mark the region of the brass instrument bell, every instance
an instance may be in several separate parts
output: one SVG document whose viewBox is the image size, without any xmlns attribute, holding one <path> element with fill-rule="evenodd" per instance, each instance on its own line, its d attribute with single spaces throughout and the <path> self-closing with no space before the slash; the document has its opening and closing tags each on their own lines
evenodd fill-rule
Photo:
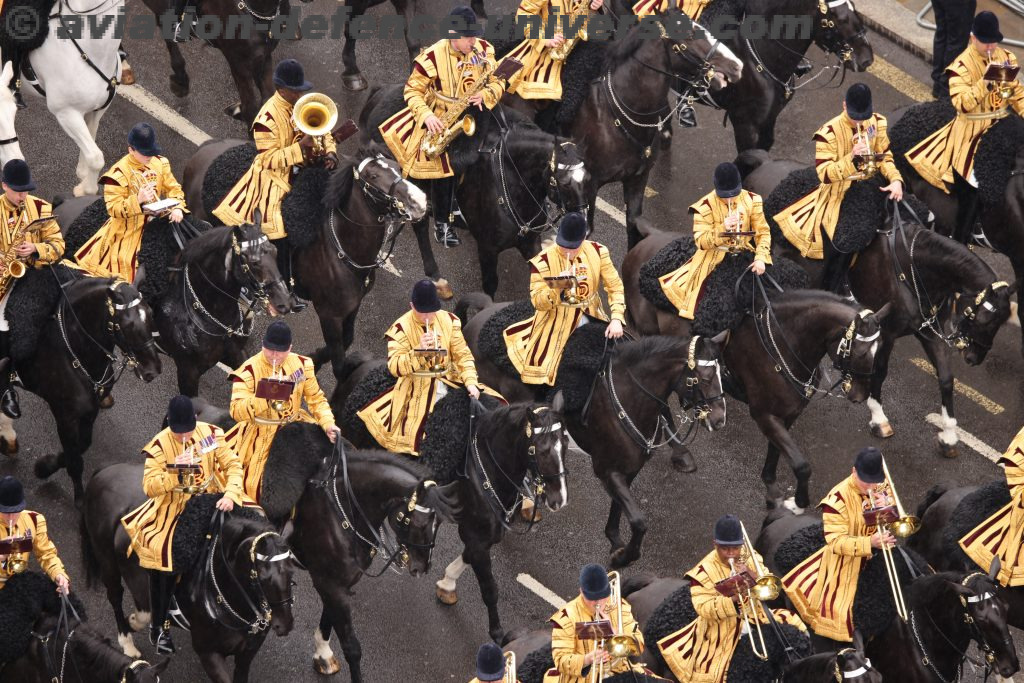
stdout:
<svg viewBox="0 0 1024 683">
<path fill-rule="evenodd" d="M 0 541 L 0 553 L 7 556 L 0 565 L 3 572 L 10 575 L 23 573 L 28 567 L 28 558 L 27 553 L 31 552 L 33 548 L 32 534 L 27 531 L 24 536 L 9 537 Z"/>
<path fill-rule="evenodd" d="M 293 108 L 292 120 L 295 128 L 303 134 L 313 139 L 313 156 L 323 156 L 326 152 L 325 136 L 331 133 L 338 120 L 338 111 L 337 106 L 332 99 L 322 93 L 308 93 L 298 99 Z"/>
</svg>

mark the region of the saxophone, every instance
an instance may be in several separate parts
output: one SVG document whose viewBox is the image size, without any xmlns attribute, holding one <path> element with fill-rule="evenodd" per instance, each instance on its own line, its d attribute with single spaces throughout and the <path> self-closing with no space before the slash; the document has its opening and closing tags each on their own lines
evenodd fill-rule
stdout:
<svg viewBox="0 0 1024 683">
<path fill-rule="evenodd" d="M 549 54 L 551 59 L 556 62 L 564 62 L 571 52 L 579 39 L 585 39 L 586 33 L 585 22 L 573 38 L 565 38 L 562 44 L 551 49 Z M 568 19 L 564 26 L 571 27 L 575 26 L 579 18 L 589 16 L 590 12 L 590 0 L 577 0 L 574 10 L 568 15 Z"/>
<path fill-rule="evenodd" d="M 18 227 L 8 247 L 0 256 L 0 300 L 4 297 L 9 289 L 13 279 L 19 279 L 23 277 L 27 269 L 25 263 L 19 260 L 15 250 L 24 241 L 27 234 L 32 226 L 42 221 L 27 221 L 25 204 L 23 202 L 19 208 Z"/>
</svg>

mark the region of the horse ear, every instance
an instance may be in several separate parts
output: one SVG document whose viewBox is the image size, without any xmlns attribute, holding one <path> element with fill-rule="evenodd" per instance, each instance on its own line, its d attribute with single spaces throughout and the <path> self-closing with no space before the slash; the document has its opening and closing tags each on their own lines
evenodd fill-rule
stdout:
<svg viewBox="0 0 1024 683">
<path fill-rule="evenodd" d="M 1001 567 L 1001 562 L 999 557 L 995 556 L 991 562 L 988 574 L 990 579 L 995 581 L 1000 571 Z"/>
<path fill-rule="evenodd" d="M 136 274 L 132 282 L 132 286 L 138 289 L 145 280 L 146 278 L 146 271 L 144 265 L 139 265 L 136 271 Z"/>
<path fill-rule="evenodd" d="M 444 486 L 429 486 L 424 491 L 424 501 L 445 521 L 453 524 L 457 523 L 456 517 L 460 515 L 463 509 L 458 496 L 458 487 L 460 482 L 456 481 Z"/>
<path fill-rule="evenodd" d="M 552 401 L 551 406 L 552 410 L 557 413 L 561 413 L 564 408 L 564 399 L 563 392 L 560 390 L 556 392 L 556 393 Z"/>
<path fill-rule="evenodd" d="M 876 319 L 880 322 L 884 320 L 889 313 L 891 312 L 892 308 L 892 302 L 888 302 L 880 309 L 874 314 Z"/>
<path fill-rule="evenodd" d="M 709 341 L 715 344 L 719 349 L 727 344 L 730 336 L 730 330 L 726 329 L 710 339 Z"/>
<path fill-rule="evenodd" d="M 852 645 L 854 649 L 858 651 L 863 652 L 864 647 L 862 634 L 859 630 L 855 630 L 853 636 L 853 640 Z"/>
</svg>

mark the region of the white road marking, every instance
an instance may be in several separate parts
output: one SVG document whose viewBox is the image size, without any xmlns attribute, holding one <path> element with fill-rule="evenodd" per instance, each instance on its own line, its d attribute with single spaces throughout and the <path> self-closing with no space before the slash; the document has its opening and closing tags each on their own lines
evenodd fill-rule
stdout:
<svg viewBox="0 0 1024 683">
<path fill-rule="evenodd" d="M 602 198 L 598 197 L 596 201 L 596 208 L 600 210 L 619 223 L 624 226 L 626 225 L 626 216 L 624 212 L 613 206 Z"/>
<path fill-rule="evenodd" d="M 141 86 L 137 85 L 122 85 L 118 87 L 117 93 L 136 106 L 154 117 L 197 146 L 211 139 L 209 135 L 194 125 L 182 116 L 171 109 L 156 96 Z"/>
<path fill-rule="evenodd" d="M 568 601 L 560 597 L 554 592 L 542 584 L 530 575 L 525 573 L 521 573 L 517 575 L 517 581 L 533 593 L 547 602 L 557 609 L 561 609 Z"/>
<path fill-rule="evenodd" d="M 1001 453 L 991 447 L 972 434 L 959 427 L 955 427 L 956 432 L 962 442 L 972 449 L 991 461 L 995 462 L 1001 457 Z M 944 420 L 941 416 L 935 413 L 929 413 L 926 417 L 926 421 L 936 427 L 941 429 L 945 428 Z"/>
</svg>

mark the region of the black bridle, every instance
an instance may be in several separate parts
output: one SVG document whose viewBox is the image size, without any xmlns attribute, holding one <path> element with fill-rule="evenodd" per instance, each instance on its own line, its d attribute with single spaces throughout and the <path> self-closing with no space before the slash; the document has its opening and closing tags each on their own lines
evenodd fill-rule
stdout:
<svg viewBox="0 0 1024 683">
<path fill-rule="evenodd" d="M 855 681 L 867 680 L 872 670 L 870 660 L 864 655 L 862 664 L 848 655 L 853 654 L 863 654 L 853 648 L 846 648 L 837 652 L 834 664 L 834 678 L 837 683 L 842 683 L 846 681 L 851 683 Z M 845 668 L 849 666 L 855 666 L 855 668 Z"/>
</svg>

